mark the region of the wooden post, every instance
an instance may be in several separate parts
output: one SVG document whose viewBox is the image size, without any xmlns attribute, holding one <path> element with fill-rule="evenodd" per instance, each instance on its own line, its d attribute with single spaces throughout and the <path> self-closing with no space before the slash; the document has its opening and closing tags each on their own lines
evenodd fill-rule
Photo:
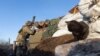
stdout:
<svg viewBox="0 0 100 56">
<path fill-rule="evenodd" d="M 9 37 L 8 43 L 10 46 L 10 39 Z"/>
<path fill-rule="evenodd" d="M 14 41 L 13 46 L 13 50 L 15 50 L 16 46 L 16 41 Z"/>
</svg>

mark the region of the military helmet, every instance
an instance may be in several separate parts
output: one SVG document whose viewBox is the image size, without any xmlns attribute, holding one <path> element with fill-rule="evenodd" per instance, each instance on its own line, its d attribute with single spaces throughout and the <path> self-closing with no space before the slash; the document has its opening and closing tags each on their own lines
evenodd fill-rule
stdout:
<svg viewBox="0 0 100 56">
<path fill-rule="evenodd" d="M 31 21 L 27 21 L 26 24 L 27 25 L 29 26 L 33 24 L 32 23 Z"/>
</svg>

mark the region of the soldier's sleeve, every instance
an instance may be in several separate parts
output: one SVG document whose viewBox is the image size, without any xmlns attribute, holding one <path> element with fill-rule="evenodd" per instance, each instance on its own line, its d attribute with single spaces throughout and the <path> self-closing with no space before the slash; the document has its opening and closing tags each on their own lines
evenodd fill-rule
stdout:
<svg viewBox="0 0 100 56">
<path fill-rule="evenodd" d="M 91 7 L 89 11 L 90 13 L 91 14 L 95 16 L 100 16 L 100 0 L 99 2 L 92 7 Z"/>
<path fill-rule="evenodd" d="M 83 16 L 88 17 L 96 16 L 100 15 L 100 1 L 98 0 L 97 4 L 95 0 L 93 0 L 89 2 L 88 1 L 90 0 L 80 0 L 79 5 L 78 3 L 79 6 L 78 7 L 80 11 Z M 87 2 L 86 3 L 86 1 L 87 1 Z"/>
</svg>

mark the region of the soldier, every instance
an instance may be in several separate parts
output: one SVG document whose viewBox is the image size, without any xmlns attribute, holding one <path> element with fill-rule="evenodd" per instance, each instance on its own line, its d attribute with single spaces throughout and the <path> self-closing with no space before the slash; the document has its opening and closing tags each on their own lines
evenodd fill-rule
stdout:
<svg viewBox="0 0 100 56">
<path fill-rule="evenodd" d="M 27 38 L 29 37 L 26 35 L 31 34 L 29 35 L 34 34 L 34 31 L 31 30 L 32 24 L 32 22 L 31 21 L 27 21 L 25 25 L 23 26 L 19 32 L 19 33 L 16 40 L 16 45 L 18 45 L 18 46 L 23 44 L 23 41 Z"/>
<path fill-rule="evenodd" d="M 89 32 L 88 39 L 91 38 L 100 38 L 100 0 L 80 0 L 79 5 L 78 3 L 79 6 L 78 7 L 80 11 L 80 12 L 83 16 L 83 21 L 85 21 L 89 26 Z"/>
<path fill-rule="evenodd" d="M 18 52 L 16 53 L 20 53 L 19 50 L 20 52 L 23 46 L 27 51 L 26 47 L 27 48 L 28 47 L 24 44 L 28 43 L 26 41 L 28 37 L 29 39 L 29 36 L 34 34 L 35 32 L 35 30 L 32 31 L 31 29 L 32 27 L 32 22 L 31 21 L 27 21 L 25 25 L 21 28 L 18 34 L 16 41 L 16 48 L 13 48 Z M 16 49 L 17 47 L 17 51 Z"/>
</svg>

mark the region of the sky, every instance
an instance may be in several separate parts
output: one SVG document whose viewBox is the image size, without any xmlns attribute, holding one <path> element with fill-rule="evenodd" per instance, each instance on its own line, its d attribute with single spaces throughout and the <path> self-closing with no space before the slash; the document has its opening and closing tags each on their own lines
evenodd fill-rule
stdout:
<svg viewBox="0 0 100 56">
<path fill-rule="evenodd" d="M 66 15 L 71 8 L 78 4 L 79 0 L 0 0 L 0 40 L 8 41 L 9 37 L 11 41 L 12 44 L 14 40 L 15 41 L 18 34 L 19 29 L 22 27 L 22 24 L 23 26 L 25 22 L 29 20 L 32 20 L 32 17 L 35 16 L 36 16 L 36 21 L 42 21 L 48 19 L 57 18 L 57 17 Z"/>
</svg>

